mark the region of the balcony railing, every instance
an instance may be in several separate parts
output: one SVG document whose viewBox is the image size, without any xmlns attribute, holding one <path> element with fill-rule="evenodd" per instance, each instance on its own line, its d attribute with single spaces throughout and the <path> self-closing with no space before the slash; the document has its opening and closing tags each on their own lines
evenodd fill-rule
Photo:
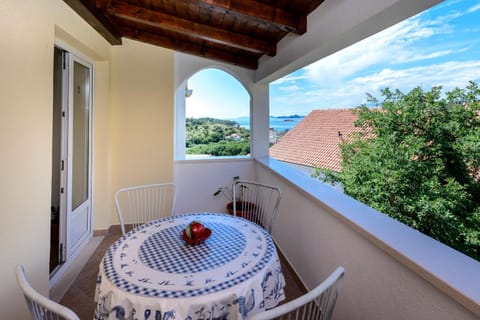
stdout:
<svg viewBox="0 0 480 320">
<path fill-rule="evenodd" d="M 334 315 L 336 319 L 478 319 L 480 315 L 480 263 L 404 225 L 278 161 L 267 158 L 262 160 L 242 159 L 179 161 L 175 163 L 175 180 L 178 187 L 176 213 L 199 211 L 225 212 L 226 199 L 212 196 L 218 187 L 230 185 L 233 175 L 279 186 L 282 190 L 282 198 L 273 234 L 276 243 L 307 288 L 313 288 L 340 264 L 347 272 Z"/>
</svg>

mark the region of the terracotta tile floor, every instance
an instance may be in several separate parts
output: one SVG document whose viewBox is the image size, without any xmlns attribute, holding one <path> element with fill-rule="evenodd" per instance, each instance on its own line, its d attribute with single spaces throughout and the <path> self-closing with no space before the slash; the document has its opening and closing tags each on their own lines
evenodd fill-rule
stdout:
<svg viewBox="0 0 480 320">
<path fill-rule="evenodd" d="M 120 234 L 114 234 L 105 237 L 71 286 L 60 302 L 74 311 L 82 319 L 93 320 L 94 302 L 94 295 L 97 275 L 99 265 L 106 251 L 114 241 L 120 237 Z M 285 278 L 287 284 L 285 288 L 286 299 L 282 303 L 289 301 L 305 293 L 305 290 L 298 280 L 296 276 L 282 258 L 282 265 Z"/>
</svg>

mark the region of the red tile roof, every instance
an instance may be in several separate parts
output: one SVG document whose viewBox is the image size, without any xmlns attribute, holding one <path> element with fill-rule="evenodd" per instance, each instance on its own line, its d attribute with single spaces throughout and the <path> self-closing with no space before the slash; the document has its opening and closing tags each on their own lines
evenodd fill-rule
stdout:
<svg viewBox="0 0 480 320">
<path fill-rule="evenodd" d="M 333 170 L 339 172 L 341 169 L 341 158 L 339 144 L 342 138 L 347 138 L 352 132 L 360 130 L 354 127 L 354 121 L 359 117 L 350 109 L 330 109 L 326 110 L 314 110 L 284 136 L 283 138 L 270 148 L 270 156 L 281 161 L 313 167 L 319 167 Z"/>
</svg>

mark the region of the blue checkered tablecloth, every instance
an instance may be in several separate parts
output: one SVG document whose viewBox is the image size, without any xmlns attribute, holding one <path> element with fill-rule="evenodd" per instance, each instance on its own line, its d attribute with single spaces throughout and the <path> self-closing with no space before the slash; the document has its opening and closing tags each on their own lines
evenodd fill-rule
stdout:
<svg viewBox="0 0 480 320">
<path fill-rule="evenodd" d="M 126 319 L 128 314 L 134 315 L 139 319 L 158 319 L 159 313 L 163 314 L 162 319 L 207 319 L 221 317 L 228 319 L 245 319 L 249 315 L 274 306 L 284 298 L 283 287 L 285 283 L 274 244 L 268 232 L 259 226 L 244 219 L 224 214 L 204 213 L 194 213 L 167 217 L 144 225 L 124 235 L 109 248 L 101 264 L 96 292 L 96 319 L 117 319 L 119 311 Z M 185 243 L 181 237 L 182 230 L 193 220 L 198 220 L 213 232 L 203 244 L 193 245 Z"/>
</svg>

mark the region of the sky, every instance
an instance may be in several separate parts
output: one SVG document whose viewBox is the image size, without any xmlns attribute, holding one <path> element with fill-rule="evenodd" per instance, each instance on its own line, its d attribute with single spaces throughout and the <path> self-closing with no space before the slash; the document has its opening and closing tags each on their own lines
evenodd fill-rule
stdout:
<svg viewBox="0 0 480 320">
<path fill-rule="evenodd" d="M 480 0 L 447 0 L 419 14 L 338 52 L 322 59 L 292 73 L 270 84 L 270 113 L 274 116 L 285 116 L 295 114 L 306 115 L 313 109 L 353 108 L 366 102 L 366 92 L 381 100 L 380 90 L 384 88 L 399 89 L 405 93 L 420 85 L 425 90 L 430 90 L 432 86 L 442 86 L 445 93 L 456 87 L 465 88 L 470 80 L 480 83 Z M 207 69 L 196 74 L 189 80 L 188 85 L 194 92 L 187 100 L 187 117 L 198 117 L 207 116 L 228 119 L 249 115 L 249 96 L 239 82 L 229 75 L 219 70 Z"/>
</svg>

